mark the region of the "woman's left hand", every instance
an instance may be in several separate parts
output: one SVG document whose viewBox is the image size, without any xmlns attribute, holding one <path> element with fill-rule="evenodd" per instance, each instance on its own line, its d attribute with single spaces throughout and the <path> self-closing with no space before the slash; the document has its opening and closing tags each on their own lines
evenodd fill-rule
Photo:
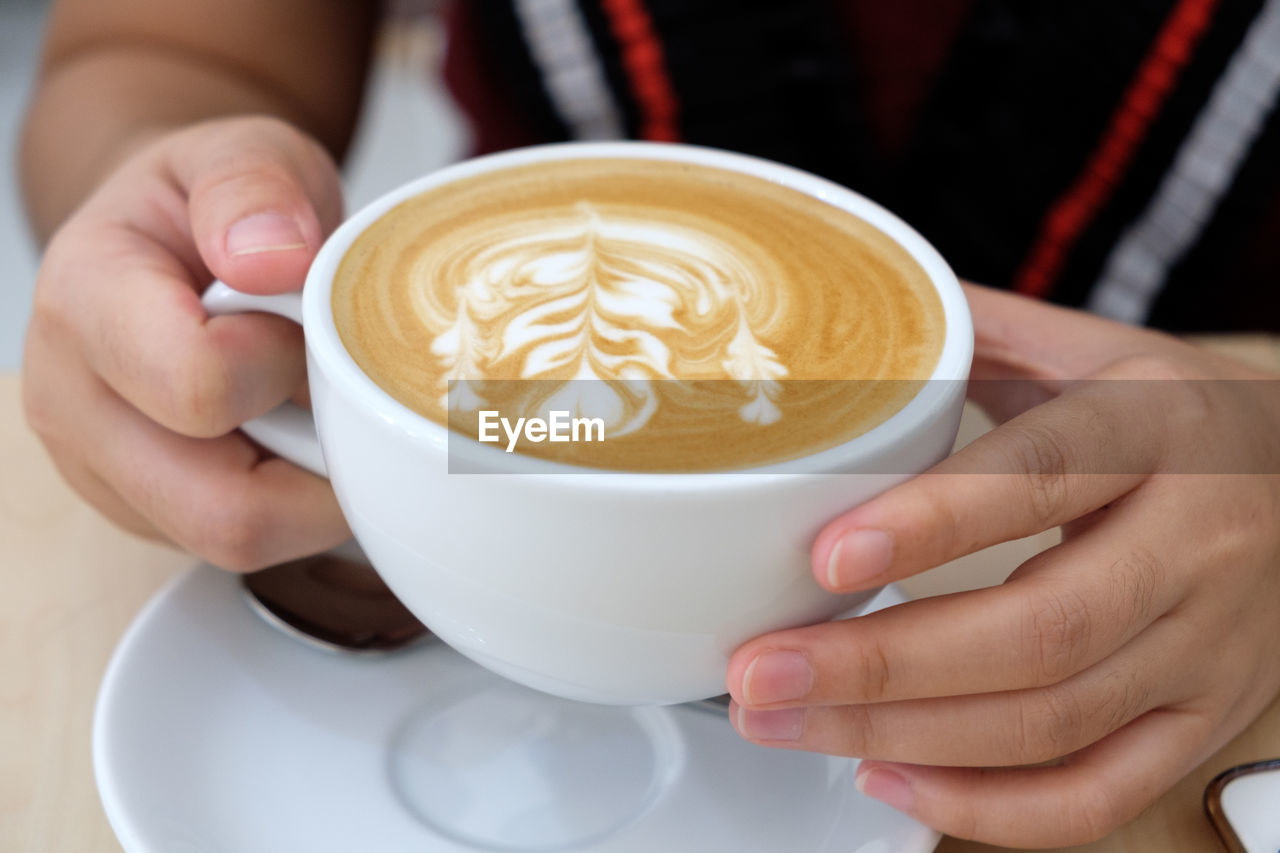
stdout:
<svg viewBox="0 0 1280 853">
<path fill-rule="evenodd" d="M 1024 563 L 997 587 L 919 600 L 858 618 L 768 634 L 738 648 L 729 667 L 730 716 L 742 736 L 765 745 L 860 757 L 859 789 L 950 835 L 1017 847 L 1077 844 L 1102 837 L 1129 820 L 1256 718 L 1280 689 L 1280 381 L 1160 334 L 969 285 L 977 342 L 972 393 L 1003 424 L 932 469 L 827 524 L 811 551 L 819 584 L 838 593 L 868 588 L 910 576 L 988 546 L 1063 525 L 1064 542 Z"/>
</svg>

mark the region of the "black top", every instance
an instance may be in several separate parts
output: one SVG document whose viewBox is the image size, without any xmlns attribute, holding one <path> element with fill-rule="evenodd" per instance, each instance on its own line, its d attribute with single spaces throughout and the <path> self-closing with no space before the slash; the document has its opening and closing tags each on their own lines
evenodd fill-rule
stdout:
<svg viewBox="0 0 1280 853">
<path fill-rule="evenodd" d="M 889 150 L 879 144 L 858 45 L 876 44 L 877 33 L 849 31 L 876 18 L 899 34 L 931 21 L 891 21 L 894 3 L 852 25 L 846 0 L 464 0 L 455 11 L 450 78 L 462 101 L 481 125 L 519 125 L 519 132 L 480 135 L 501 145 L 587 137 L 666 138 L 740 151 L 788 163 L 841 182 L 895 210 L 933 243 L 963 278 L 1174 331 L 1280 330 L 1280 122 L 1275 105 L 1280 82 L 1280 0 L 1044 0 L 972 0 L 957 19 L 904 142 Z"/>
</svg>

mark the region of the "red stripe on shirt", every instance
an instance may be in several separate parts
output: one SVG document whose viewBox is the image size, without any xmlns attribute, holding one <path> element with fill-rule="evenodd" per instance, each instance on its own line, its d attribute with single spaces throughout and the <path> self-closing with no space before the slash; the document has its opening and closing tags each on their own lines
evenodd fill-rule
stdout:
<svg viewBox="0 0 1280 853">
<path fill-rule="evenodd" d="M 601 0 L 601 7 L 608 19 L 611 31 L 619 43 L 622 65 L 628 77 L 631 92 L 636 101 L 639 114 L 639 136 L 646 140 L 675 142 L 680 139 L 678 127 L 678 102 L 666 68 L 663 47 L 642 0 Z"/>
<path fill-rule="evenodd" d="M 1219 0 L 1180 0 L 1163 25 L 1080 175 L 1049 210 L 1041 224 L 1040 233 L 1014 279 L 1015 290 L 1033 296 L 1043 296 L 1051 290 L 1061 272 L 1074 245 L 1116 188 L 1210 22 Z"/>
</svg>

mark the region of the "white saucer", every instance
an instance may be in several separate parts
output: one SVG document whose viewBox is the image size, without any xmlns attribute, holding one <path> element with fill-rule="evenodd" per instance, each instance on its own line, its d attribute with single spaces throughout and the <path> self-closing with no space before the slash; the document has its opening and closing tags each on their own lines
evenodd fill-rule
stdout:
<svg viewBox="0 0 1280 853">
<path fill-rule="evenodd" d="M 381 853 L 494 850 L 711 851 L 913 853 L 934 850 L 937 833 L 854 791 L 856 761 L 759 747 L 739 739 L 722 714 L 697 705 L 634 709 L 597 706 L 554 699 L 507 682 L 434 642 L 373 659 L 326 653 L 279 634 L 248 609 L 235 576 L 203 565 L 172 582 L 149 603 L 120 642 L 102 683 L 94 725 L 94 769 L 107 816 L 127 853 L 324 853 L 328 851 Z M 892 587 L 876 600 L 881 607 L 903 600 Z"/>
</svg>

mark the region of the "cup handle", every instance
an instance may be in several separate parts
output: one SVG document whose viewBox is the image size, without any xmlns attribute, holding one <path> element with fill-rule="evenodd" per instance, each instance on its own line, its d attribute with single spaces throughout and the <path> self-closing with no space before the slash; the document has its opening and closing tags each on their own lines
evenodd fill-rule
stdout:
<svg viewBox="0 0 1280 853">
<path fill-rule="evenodd" d="M 314 418 L 310 411 L 287 400 L 275 409 L 241 425 L 240 429 L 256 442 L 287 460 L 319 476 L 328 476 L 316 430 Z M 203 294 L 202 303 L 209 316 L 217 316 L 249 312 L 263 312 L 277 315 L 302 325 L 302 304 L 300 292 L 295 292 L 264 296 L 247 294 L 234 290 L 221 281 L 215 281 Z"/>
</svg>

